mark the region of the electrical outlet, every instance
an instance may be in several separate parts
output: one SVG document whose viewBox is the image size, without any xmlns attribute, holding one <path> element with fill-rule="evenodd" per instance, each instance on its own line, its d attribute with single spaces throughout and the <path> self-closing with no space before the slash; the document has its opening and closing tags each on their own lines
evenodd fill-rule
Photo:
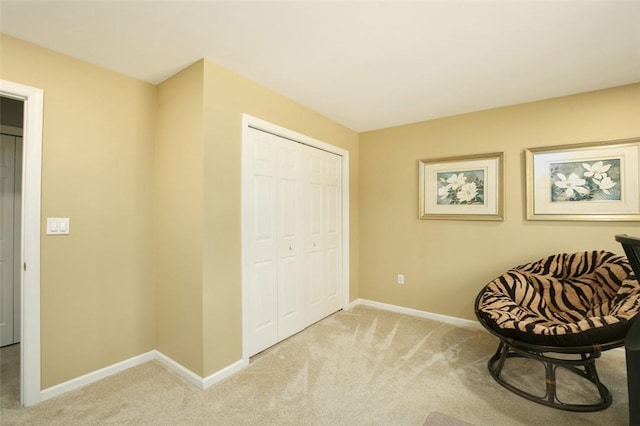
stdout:
<svg viewBox="0 0 640 426">
<path fill-rule="evenodd" d="M 404 275 L 402 274 L 398 274 L 397 277 L 397 283 L 400 284 L 404 284 Z"/>
</svg>

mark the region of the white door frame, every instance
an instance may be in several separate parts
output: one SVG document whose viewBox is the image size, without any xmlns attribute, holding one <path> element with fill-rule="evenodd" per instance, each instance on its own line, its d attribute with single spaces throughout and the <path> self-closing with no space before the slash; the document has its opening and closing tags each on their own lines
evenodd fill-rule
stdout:
<svg viewBox="0 0 640 426">
<path fill-rule="evenodd" d="M 248 129 L 252 128 L 260 130 L 341 156 L 342 162 L 342 309 L 346 309 L 350 306 L 349 253 L 349 152 L 343 149 L 276 125 L 244 113 L 242 119 L 242 148 L 241 152 L 242 160 L 241 183 L 241 242 L 242 304 L 243 362 L 246 366 L 249 361 L 248 343 L 249 333 L 249 281 L 248 277 L 250 269 L 247 260 L 247 251 L 250 246 L 247 236 L 247 231 L 249 224 L 249 215 L 245 208 L 249 195 L 248 186 L 249 182 L 245 174 L 250 160 L 247 148 L 248 138 Z"/>
<path fill-rule="evenodd" d="M 40 89 L 15 83 L 0 79 L 0 95 L 19 100 L 24 101 L 23 170 L 22 224 L 21 235 L 21 253 L 23 266 L 21 276 L 21 345 L 20 368 L 20 397 L 22 405 L 29 406 L 41 402 L 40 326 L 40 250 L 42 135 L 44 91 Z"/>
</svg>

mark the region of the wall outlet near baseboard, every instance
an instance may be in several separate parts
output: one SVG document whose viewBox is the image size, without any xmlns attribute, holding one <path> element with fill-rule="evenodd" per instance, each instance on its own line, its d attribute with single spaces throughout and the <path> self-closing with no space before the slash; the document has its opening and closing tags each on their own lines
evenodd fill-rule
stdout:
<svg viewBox="0 0 640 426">
<path fill-rule="evenodd" d="M 398 274 L 397 277 L 397 284 L 404 284 L 404 280 L 405 278 L 403 274 Z"/>
</svg>

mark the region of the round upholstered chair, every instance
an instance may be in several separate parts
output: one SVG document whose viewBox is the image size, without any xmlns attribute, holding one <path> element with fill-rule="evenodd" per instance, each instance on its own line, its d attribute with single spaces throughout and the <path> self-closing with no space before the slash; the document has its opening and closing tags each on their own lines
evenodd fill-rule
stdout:
<svg viewBox="0 0 640 426">
<path fill-rule="evenodd" d="M 508 389 L 528 399 L 552 407 L 574 411 L 597 411 L 608 407 L 612 401 L 610 392 L 598 377 L 595 363 L 602 351 L 624 345 L 625 336 L 640 308 L 640 287 L 626 258 L 606 251 L 593 251 L 570 254 L 559 254 L 513 268 L 486 285 L 478 295 L 475 304 L 476 315 L 481 324 L 500 339 L 497 351 L 488 364 L 489 372 L 496 381 Z M 506 380 L 503 373 L 507 358 L 520 357 L 541 361 L 545 368 L 544 382 L 546 394 L 542 396 L 534 394 L 517 385 L 518 380 Z M 559 366 L 565 368 L 594 384 L 598 394 L 594 403 L 560 401 L 557 395 L 556 370 Z M 509 370 L 509 378 L 519 372 Z"/>
</svg>

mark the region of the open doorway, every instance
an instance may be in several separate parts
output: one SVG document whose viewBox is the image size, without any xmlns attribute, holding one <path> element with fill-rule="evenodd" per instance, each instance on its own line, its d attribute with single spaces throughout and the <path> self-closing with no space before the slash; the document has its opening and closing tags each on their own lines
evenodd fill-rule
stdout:
<svg viewBox="0 0 640 426">
<path fill-rule="evenodd" d="M 22 165 L 24 114 L 24 101 L 0 96 L 0 340 L 1 386 L 2 402 L 11 405 L 20 405 L 20 351 L 21 329 L 21 279 L 22 227 Z"/>
<path fill-rule="evenodd" d="M 18 260 L 18 270 L 12 269 L 19 277 L 20 287 L 19 294 L 20 298 L 19 309 L 20 315 L 18 327 L 19 345 L 19 386 L 20 404 L 27 406 L 34 405 L 41 401 L 40 326 L 40 236 L 41 214 L 42 138 L 44 93 L 41 89 L 0 79 L 0 97 L 15 101 L 23 107 L 22 128 L 22 149 L 18 148 L 18 155 L 23 155 L 20 162 L 22 166 L 21 181 L 20 219 L 19 244 L 17 252 Z M 16 251 L 14 246 L 14 256 Z"/>
</svg>

